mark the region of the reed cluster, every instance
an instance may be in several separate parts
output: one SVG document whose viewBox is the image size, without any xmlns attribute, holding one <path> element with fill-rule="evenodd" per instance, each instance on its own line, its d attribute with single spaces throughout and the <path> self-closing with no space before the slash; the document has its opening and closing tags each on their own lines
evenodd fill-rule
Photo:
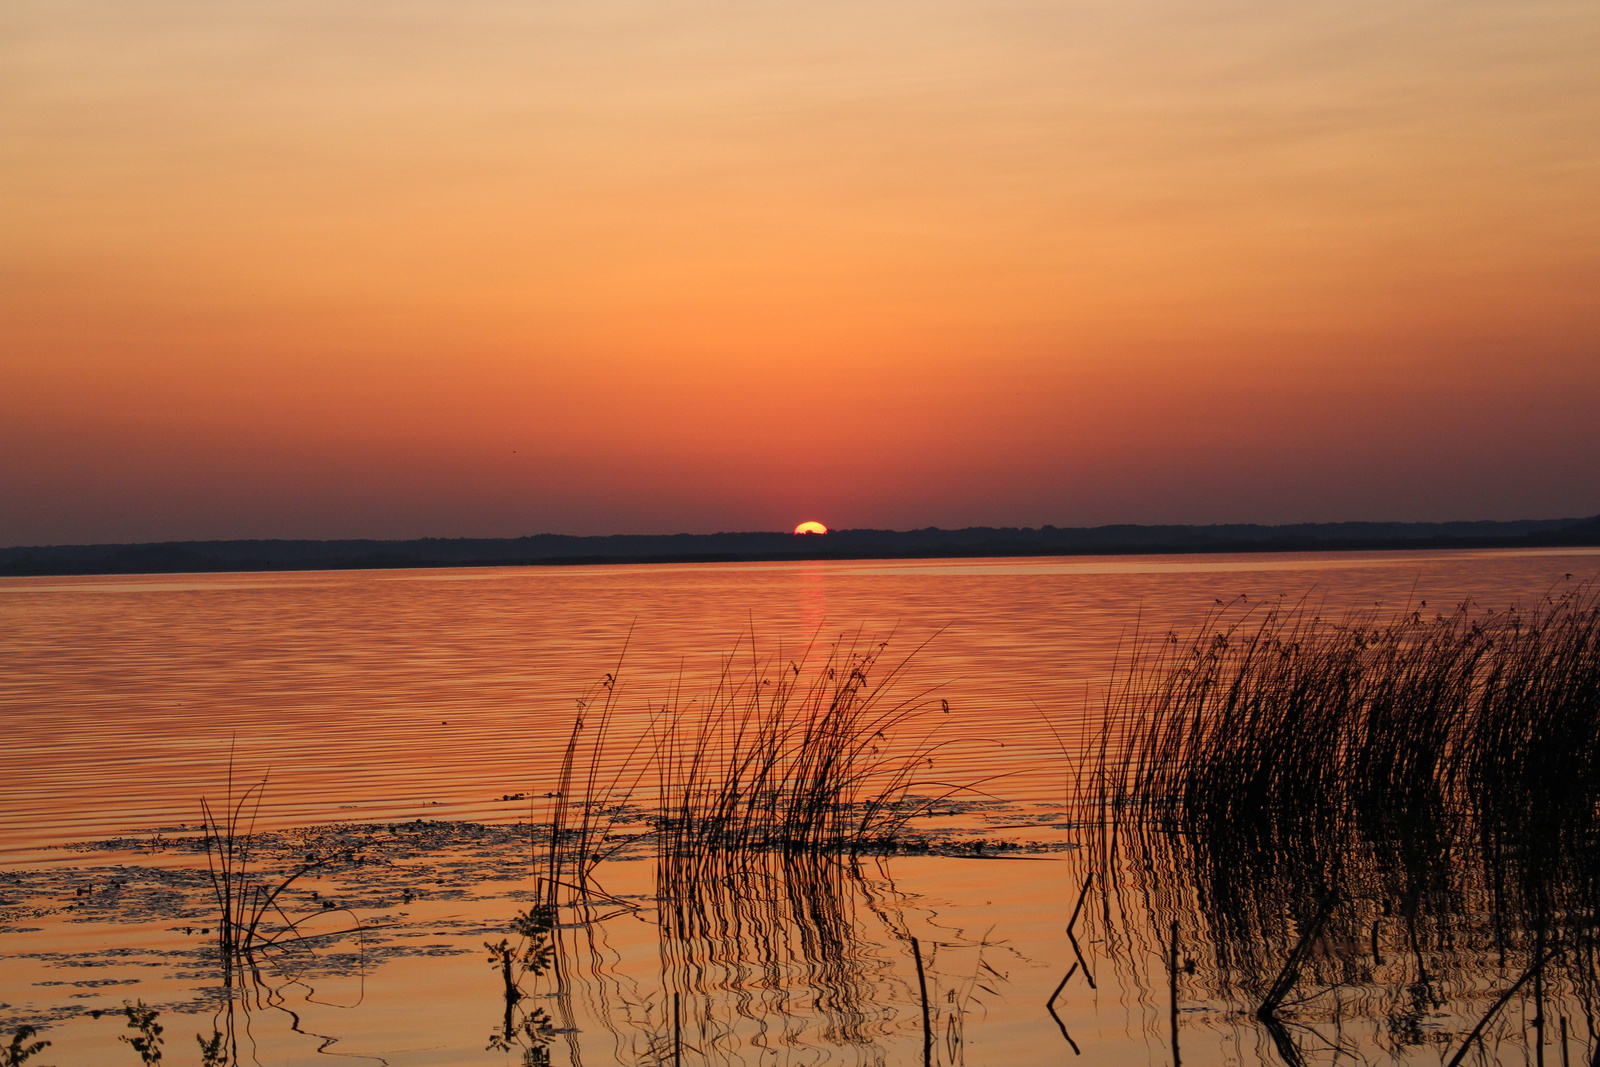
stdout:
<svg viewBox="0 0 1600 1067">
<path fill-rule="evenodd" d="M 644 1012 L 652 1027 L 640 1060 L 661 1063 L 713 1057 L 746 1025 L 768 1041 L 781 1032 L 796 1041 L 814 1018 L 829 1042 L 868 1045 L 888 1023 L 874 993 L 870 955 L 858 932 L 858 899 L 877 912 L 855 860 L 864 853 L 893 851 L 906 841 L 909 822 L 957 790 L 930 774 L 941 745 L 928 713 L 949 710 L 931 691 L 905 685 L 910 656 L 890 661 L 887 643 L 857 636 L 794 656 L 759 655 L 751 638 L 723 658 L 708 687 L 690 693 L 681 680 L 643 714 L 623 712 L 621 663 L 580 700 L 553 791 L 541 876 L 544 915 L 578 915 L 577 928 L 593 932 L 598 916 L 641 906 L 606 893 L 593 877 L 598 864 L 621 848 L 643 844 L 654 857 L 663 996 Z M 552 926 L 554 988 L 562 989 L 582 957 L 563 945 L 563 926 Z"/>
<path fill-rule="evenodd" d="M 1155 931 L 1171 926 L 1173 961 L 1180 923 L 1190 947 L 1208 946 L 1215 993 L 1251 1000 L 1284 1059 L 1296 1058 L 1279 1010 L 1314 1011 L 1320 991 L 1369 984 L 1396 1047 L 1440 1038 L 1429 1021 L 1453 995 L 1480 1001 L 1478 1024 L 1460 1044 L 1457 1061 L 1500 1024 L 1492 1022 L 1513 994 L 1533 997 L 1532 1013 L 1578 1011 L 1591 1023 L 1585 1042 L 1600 1046 L 1600 784 L 1600 594 L 1587 582 L 1546 596 L 1531 610 L 1425 612 L 1328 618 L 1304 603 L 1221 609 L 1187 641 L 1171 633 L 1140 645 L 1112 693 L 1084 799 L 1101 810 L 1095 862 L 1112 896 L 1141 895 Z"/>
<path fill-rule="evenodd" d="M 564 754 L 551 807 L 551 831 L 543 867 L 547 887 L 586 891 L 589 872 L 613 850 L 619 824 L 633 822 L 649 825 L 664 893 L 696 885 L 739 857 L 772 852 L 794 857 L 851 855 L 897 847 L 909 821 L 955 789 L 922 777 L 941 746 L 932 729 L 918 727 L 926 711 L 949 707 L 926 690 L 903 692 L 909 658 L 886 663 L 887 642 L 864 642 L 859 636 L 841 640 L 821 656 L 759 657 L 751 642 L 729 654 L 705 694 L 685 697 L 681 684 L 658 704 L 651 703 L 646 727 L 627 735 L 618 729 L 618 683 L 614 671 L 582 700 Z M 934 787 L 934 798 L 913 796 L 913 787 Z"/>
<path fill-rule="evenodd" d="M 228 798 L 219 815 L 204 797 L 201 801 L 203 841 L 216 913 L 219 958 L 224 970 L 224 986 L 230 988 L 243 959 L 263 944 L 271 944 L 274 939 L 264 932 L 264 924 L 274 918 L 288 921 L 279 904 L 279 896 L 302 875 L 317 865 L 314 861 L 275 883 L 259 880 L 251 869 L 254 827 L 266 782 L 248 788 L 236 799 L 232 794 L 232 770 L 230 765 Z"/>
<path fill-rule="evenodd" d="M 703 705 L 661 707 L 653 758 L 657 770 L 656 821 L 663 857 L 690 864 L 718 853 L 771 850 L 789 853 L 856 852 L 891 841 L 920 807 L 908 798 L 915 773 L 927 764 L 937 743 L 927 732 L 904 745 L 900 731 L 926 707 L 926 692 L 894 700 L 886 697 L 903 673 L 906 663 L 882 664 L 886 644 L 841 643 L 808 672 L 802 660 L 775 665 L 751 659 L 742 669 L 731 656 Z"/>
<path fill-rule="evenodd" d="M 295 983 L 311 990 L 302 967 L 316 956 L 315 945 L 353 934 L 358 938 L 363 969 L 365 964 L 364 926 L 354 913 L 326 902 L 310 913 L 291 914 L 290 891 L 305 876 L 330 866 L 330 858 L 310 854 L 287 869 L 271 873 L 256 867 L 257 821 L 267 783 L 265 779 L 235 795 L 233 762 L 230 755 L 226 798 L 218 809 L 202 798 L 202 838 L 216 918 L 217 958 L 221 978 L 211 1037 L 196 1034 L 204 1067 L 241 1063 L 240 1042 L 248 1034 L 250 1013 L 255 1006 L 281 1004 L 281 993 L 268 977 L 275 972 L 282 984 Z M 141 1006 L 127 1009 L 128 1027 L 141 1031 L 139 1038 L 123 1038 L 145 1057 L 145 1063 L 160 1062 L 160 1026 L 154 1024 L 156 1013 Z M 307 934 L 304 928 L 309 918 L 344 911 L 352 925 L 347 929 Z M 298 963 L 297 974 L 284 971 L 289 963 Z"/>
<path fill-rule="evenodd" d="M 1514 610 L 1425 615 L 1420 609 L 1393 619 L 1324 619 L 1302 606 L 1266 608 L 1254 622 L 1208 628 L 1203 637 L 1183 643 L 1169 634 L 1160 653 L 1145 658 L 1118 691 L 1118 719 L 1130 725 L 1122 744 L 1103 763 L 1109 819 L 1133 833 L 1176 834 L 1189 843 L 1239 859 L 1306 860 L 1308 849 L 1324 871 L 1357 841 L 1380 848 L 1414 849 L 1456 835 L 1464 825 L 1527 860 L 1533 857 L 1519 842 L 1587 847 L 1596 828 L 1595 805 L 1600 798 L 1600 597 L 1582 585 L 1525 613 Z"/>
</svg>

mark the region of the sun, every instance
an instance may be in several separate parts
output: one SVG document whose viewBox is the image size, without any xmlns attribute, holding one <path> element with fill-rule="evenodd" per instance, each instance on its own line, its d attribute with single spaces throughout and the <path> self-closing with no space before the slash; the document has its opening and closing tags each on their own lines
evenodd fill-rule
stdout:
<svg viewBox="0 0 1600 1067">
<path fill-rule="evenodd" d="M 807 521 L 799 524 L 794 530 L 794 534 L 798 535 L 807 534 L 827 534 L 829 531 L 825 525 L 816 521 Z"/>
</svg>

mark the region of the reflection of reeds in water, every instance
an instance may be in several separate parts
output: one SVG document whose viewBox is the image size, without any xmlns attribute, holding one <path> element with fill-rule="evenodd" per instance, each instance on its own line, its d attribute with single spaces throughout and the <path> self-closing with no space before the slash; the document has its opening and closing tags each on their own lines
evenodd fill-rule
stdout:
<svg viewBox="0 0 1600 1067">
<path fill-rule="evenodd" d="M 559 932 L 559 951 L 566 958 L 558 981 L 538 994 L 551 1003 L 563 1030 L 562 1012 L 585 1032 L 606 1031 L 614 1044 L 608 1061 L 649 1065 L 763 1061 L 776 1052 L 787 1063 L 798 1053 L 809 1062 L 831 1062 L 841 1053 L 846 1063 L 887 1063 L 884 1039 L 906 1034 L 905 984 L 894 972 L 904 928 L 895 911 L 893 890 L 848 860 L 825 859 L 819 864 L 769 852 L 751 858 L 743 882 L 706 882 L 698 895 L 662 899 L 654 913 L 654 955 L 613 947 L 614 936 L 633 942 L 634 923 L 582 922 L 578 915 Z M 570 1062 L 595 1054 L 593 1043 L 569 1048 Z"/>
<path fill-rule="evenodd" d="M 1565 1037 L 1598 1051 L 1596 944 L 1600 892 L 1600 598 L 1587 584 L 1545 600 L 1535 612 L 1475 612 L 1329 621 L 1301 606 L 1264 608 L 1251 623 L 1216 615 L 1192 642 L 1168 635 L 1159 649 L 1142 647 L 1109 708 L 1107 740 L 1093 778 L 1103 813 L 1097 855 L 1112 890 L 1140 894 L 1157 930 L 1180 916 L 1193 943 L 1210 945 L 1211 965 L 1200 972 L 1212 995 L 1243 998 L 1255 1008 L 1280 1056 L 1292 1061 L 1303 1053 L 1284 1026 L 1291 1016 L 1379 1020 L 1381 1043 L 1393 1048 L 1454 1041 L 1457 1059 L 1512 1037 L 1502 996 L 1533 996 L 1533 1058 L 1542 1060 L 1551 1011 Z M 1473 1011 L 1482 1013 L 1467 1034 L 1445 1032 L 1435 1020 L 1441 1010 Z"/>
<path fill-rule="evenodd" d="M 939 748 L 930 731 L 910 729 L 932 702 L 926 693 L 897 696 L 908 661 L 883 664 L 886 644 L 844 640 L 818 661 L 759 658 L 752 644 L 728 656 L 704 699 L 685 699 L 680 688 L 653 710 L 648 730 L 626 739 L 615 732 L 618 686 L 614 671 L 583 701 L 562 762 L 544 868 L 546 903 L 590 923 L 597 909 L 629 906 L 602 891 L 592 878 L 620 823 L 648 822 L 655 861 L 662 993 L 646 1012 L 647 1047 L 635 1053 L 645 1063 L 734 1057 L 740 1045 L 774 1048 L 806 1043 L 872 1049 L 892 1014 L 880 980 L 888 968 L 861 933 L 859 904 L 867 891 L 856 862 L 863 851 L 892 850 L 908 822 L 935 802 L 910 795 Z M 564 952 L 555 967 L 557 986 L 575 976 Z"/>
<path fill-rule="evenodd" d="M 867 886 L 851 861 L 765 850 L 721 866 L 718 876 L 700 879 L 689 892 L 667 881 L 659 886 L 661 988 L 678 1010 L 673 1041 L 693 1049 L 695 1062 L 737 1057 L 739 1047 L 784 1049 L 802 1045 L 855 1048 L 870 1057 L 894 1013 L 880 987 L 889 966 L 865 934 Z"/>
</svg>

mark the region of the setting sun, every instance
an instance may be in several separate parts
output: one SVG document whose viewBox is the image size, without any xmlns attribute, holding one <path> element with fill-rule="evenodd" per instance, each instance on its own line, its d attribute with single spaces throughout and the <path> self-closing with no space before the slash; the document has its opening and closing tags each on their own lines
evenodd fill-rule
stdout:
<svg viewBox="0 0 1600 1067">
<path fill-rule="evenodd" d="M 822 523 L 815 521 L 806 521 L 798 525 L 794 530 L 795 535 L 810 534 L 826 534 L 829 532 L 827 527 Z"/>
</svg>

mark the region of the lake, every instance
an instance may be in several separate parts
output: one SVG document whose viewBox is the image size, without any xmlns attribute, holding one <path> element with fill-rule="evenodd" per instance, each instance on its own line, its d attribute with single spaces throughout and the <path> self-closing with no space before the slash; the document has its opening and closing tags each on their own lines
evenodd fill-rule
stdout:
<svg viewBox="0 0 1600 1067">
<path fill-rule="evenodd" d="M 1401 1012 L 1382 990 L 1418 984 L 1371 966 L 1326 981 L 1339 1012 L 1305 1017 L 1287 1047 L 1195 947 L 1160 944 L 1168 920 L 1194 930 L 1192 890 L 1135 881 L 1148 906 L 1116 905 L 1143 934 L 1120 934 L 1084 878 L 1085 832 L 1066 802 L 1116 664 L 1140 637 L 1190 633 L 1218 609 L 1244 616 L 1283 601 L 1329 617 L 1532 605 L 1600 571 L 1600 550 L 1565 549 L 690 565 L 0 579 L 0 708 L 8 738 L 0 805 L 0 1023 L 43 1025 L 41 1063 L 138 1063 L 122 1006 L 141 1002 L 162 1012 L 170 1063 L 202 1062 L 191 1036 L 226 1033 L 234 1058 L 267 1064 L 313 1063 L 331 1055 L 377 1063 L 915 1063 L 1172 1062 L 1171 1027 L 1181 1030 L 1183 1063 L 1236 1063 L 1383 1053 L 1435 1064 L 1518 972 L 1512 962 L 1479 972 L 1416 951 L 1454 981 Z M 891 694 L 912 704 L 917 737 L 937 737 L 913 794 L 938 797 L 920 823 L 921 849 L 803 868 L 766 859 L 665 895 L 638 810 L 610 816 L 615 846 L 545 928 L 507 929 L 543 899 L 536 858 L 579 700 L 614 702 L 607 774 L 650 750 L 627 747 L 664 715 L 702 715 L 730 672 L 810 677 L 840 639 L 903 667 Z M 316 857 L 267 918 L 296 934 L 261 947 L 250 978 L 222 977 L 200 801 L 223 807 L 258 785 L 248 804 L 257 871 L 281 877 Z M 1517 1061 L 1593 1054 L 1580 989 L 1552 986 L 1537 1043 L 1495 1037 Z M 507 937 L 516 946 L 546 945 L 561 958 L 513 995 L 484 946 Z M 1390 928 L 1369 915 L 1373 959 L 1391 966 Z M 1185 986 L 1168 991 L 1167 951 L 1177 951 Z"/>
</svg>

